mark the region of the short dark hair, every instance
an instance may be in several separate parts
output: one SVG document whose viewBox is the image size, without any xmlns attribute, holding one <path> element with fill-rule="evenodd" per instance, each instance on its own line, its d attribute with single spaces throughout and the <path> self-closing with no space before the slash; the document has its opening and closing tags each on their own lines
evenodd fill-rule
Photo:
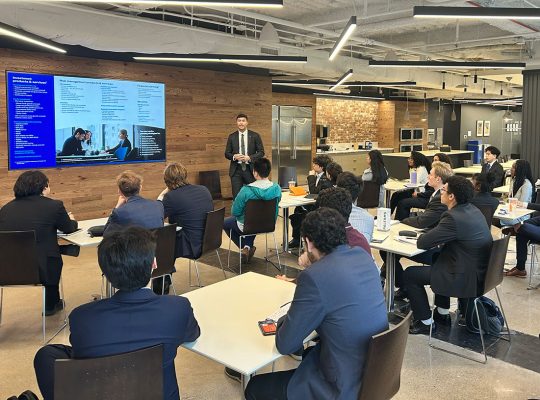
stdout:
<svg viewBox="0 0 540 400">
<path fill-rule="evenodd" d="M 331 181 L 333 185 L 335 185 L 338 177 L 343 171 L 341 165 L 335 162 L 331 162 L 327 164 L 326 169 L 327 174 L 330 176 L 330 181 Z"/>
<path fill-rule="evenodd" d="M 475 173 L 477 174 L 473 174 L 472 179 L 476 184 L 479 189 L 479 192 L 483 193 L 487 193 L 491 192 L 494 186 L 495 180 L 495 175 L 490 173 Z"/>
<path fill-rule="evenodd" d="M 493 146 L 489 146 L 485 148 L 484 152 L 489 152 L 497 157 L 499 157 L 501 153 L 499 149 L 497 147 Z"/>
<path fill-rule="evenodd" d="M 448 185 L 447 194 L 453 194 L 456 200 L 457 204 L 465 204 L 469 202 L 473 198 L 474 194 L 474 189 L 471 181 L 462 176 L 454 175 L 447 178 L 446 182 Z"/>
<path fill-rule="evenodd" d="M 352 210 L 352 199 L 350 193 L 346 189 L 339 187 L 333 187 L 331 188 L 325 189 L 319 192 L 316 202 L 317 207 L 325 207 L 337 210 L 343 217 L 347 222 Z"/>
<path fill-rule="evenodd" d="M 338 177 L 336 183 L 337 187 L 342 188 L 348 191 L 351 196 L 353 202 L 357 201 L 360 191 L 360 186 L 357 177 L 351 172 L 342 172 Z"/>
<path fill-rule="evenodd" d="M 347 243 L 345 227 L 345 221 L 341 214 L 336 210 L 325 207 L 322 207 L 308 213 L 304 219 L 301 226 L 301 237 L 309 239 L 319 251 L 325 254 L 329 254 L 337 247 Z"/>
<path fill-rule="evenodd" d="M 266 178 L 270 175 L 271 171 L 271 164 L 270 160 L 264 157 L 257 159 L 253 162 L 253 167 L 254 171 L 258 173 L 258 175 L 262 177 L 262 178 Z"/>
<path fill-rule="evenodd" d="M 236 119 L 242 118 L 246 118 L 244 119 L 248 120 L 248 116 L 244 113 L 239 113 L 236 117 Z"/>
<path fill-rule="evenodd" d="M 76 128 L 73 134 L 73 136 L 75 136 L 79 134 L 85 135 L 86 133 L 86 131 L 84 129 L 80 128 Z"/>
<path fill-rule="evenodd" d="M 23 173 L 19 176 L 15 183 L 13 188 L 14 194 L 16 198 L 21 198 L 29 196 L 37 195 L 41 195 L 44 189 L 49 186 L 49 180 L 45 174 L 40 171 L 36 170 L 31 170 Z"/>
<path fill-rule="evenodd" d="M 122 194 L 127 197 L 133 196 L 139 194 L 141 187 L 143 181 L 141 176 L 130 170 L 126 170 L 116 177 L 116 181 L 119 189 Z"/>
<path fill-rule="evenodd" d="M 152 271 L 152 266 L 155 255 L 156 245 L 156 237 L 155 233 L 140 227 L 130 227 L 125 229 L 113 232 L 108 235 L 104 236 L 98 247 L 98 263 L 103 273 L 115 288 L 125 291 L 135 291 L 147 285 L 150 280 Z"/>
<path fill-rule="evenodd" d="M 326 168 L 329 163 L 332 162 L 332 158 L 326 155 L 322 154 L 320 155 L 316 155 L 312 160 L 313 163 L 318 165 L 322 168 L 324 172 L 326 172 Z"/>
</svg>

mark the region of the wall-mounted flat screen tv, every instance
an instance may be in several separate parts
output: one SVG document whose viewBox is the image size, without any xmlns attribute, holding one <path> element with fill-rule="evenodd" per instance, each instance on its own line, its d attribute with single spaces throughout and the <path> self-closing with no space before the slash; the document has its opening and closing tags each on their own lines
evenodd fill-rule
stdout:
<svg viewBox="0 0 540 400">
<path fill-rule="evenodd" d="M 165 86 L 161 83 L 128 81 L 39 74 L 8 71 L 6 75 L 7 89 L 7 99 L 9 170 L 142 162 L 157 162 L 166 160 L 165 98 Z"/>
<path fill-rule="evenodd" d="M 411 140 L 412 138 L 412 129 L 406 128 L 400 128 L 400 141 L 404 141 Z"/>
</svg>

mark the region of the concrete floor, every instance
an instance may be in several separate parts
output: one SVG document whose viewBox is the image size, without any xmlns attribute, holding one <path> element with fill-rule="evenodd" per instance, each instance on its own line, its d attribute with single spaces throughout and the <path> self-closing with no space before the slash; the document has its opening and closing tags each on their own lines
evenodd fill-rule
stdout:
<svg viewBox="0 0 540 400">
<path fill-rule="evenodd" d="M 395 399 L 525 399 L 540 398 L 540 373 L 519 367 L 491 357 L 486 366 L 428 348 L 426 336 L 409 336 L 402 374 L 401 389 Z M 10 288 L 4 290 L 2 324 L 0 328 L 0 400 L 27 389 L 39 393 L 33 370 L 33 357 L 41 345 L 41 288 Z M 224 400 L 241 398 L 240 385 L 225 377 L 222 366 L 184 349 L 179 349 L 176 366 L 182 399 L 215 399 Z M 540 290 L 526 291 L 527 279 L 505 278 L 500 292 L 511 329 L 534 336 L 537 340 L 531 340 L 531 346 L 540 346 Z M 65 257 L 63 281 L 68 311 L 79 305 L 91 300 L 91 295 L 100 292 L 101 276 L 96 259 L 96 248 L 84 248 L 78 258 Z M 177 293 L 184 293 L 190 290 L 188 286 L 187 260 L 178 260 L 174 282 Z M 222 272 L 213 267 L 201 265 L 201 276 L 204 284 L 208 285 L 223 279 Z M 286 355 L 277 362 L 277 369 L 294 368 L 298 363 Z M 69 333 L 66 329 L 54 339 L 54 343 L 69 343 Z M 264 240 L 261 236 L 257 241 L 257 256 L 264 256 Z M 58 316 L 46 318 L 51 325 L 60 321 Z M 510 263 L 515 262 L 515 254 L 510 252 L 506 260 Z M 279 229 L 276 233 L 280 244 L 281 233 Z M 374 254 L 379 266 L 380 258 Z M 225 240 L 222 247 L 228 247 Z M 277 226 L 281 230 L 281 221 Z"/>
</svg>

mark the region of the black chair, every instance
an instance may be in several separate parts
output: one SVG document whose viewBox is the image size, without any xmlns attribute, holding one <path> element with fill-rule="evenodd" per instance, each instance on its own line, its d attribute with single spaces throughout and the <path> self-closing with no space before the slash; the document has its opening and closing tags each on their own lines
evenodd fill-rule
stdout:
<svg viewBox="0 0 540 400">
<path fill-rule="evenodd" d="M 227 278 L 223 266 L 219 253 L 222 242 L 222 230 L 225 213 L 225 209 L 224 207 L 217 210 L 211 211 L 207 213 L 203 237 L 203 241 L 201 254 L 197 257 L 193 259 L 189 259 L 189 283 L 190 287 L 194 287 L 191 283 L 191 261 L 194 261 L 198 283 L 198 287 L 201 287 L 200 275 L 197 262 L 202 256 L 211 252 L 215 251 L 225 279 Z"/>
<path fill-rule="evenodd" d="M 429 342 L 429 346 L 473 361 L 485 364 L 487 361 L 487 356 L 484 338 L 484 330 L 482 327 L 480 317 L 478 311 L 478 298 L 486 294 L 494 289 L 496 294 L 501 311 L 505 321 L 508 338 L 506 338 L 501 335 L 497 335 L 497 337 L 511 342 L 511 335 L 507 320 L 497 288 L 502 283 L 504 274 L 504 267 L 510 236 L 506 236 L 502 238 L 494 240 L 493 243 L 481 294 L 474 299 L 473 303 L 478 325 L 479 326 L 482 349 L 483 360 L 478 360 L 477 358 L 468 356 L 457 352 L 436 346 L 432 341 L 432 329 L 430 329 Z M 433 307 L 431 319 L 433 317 L 433 313 L 435 309 Z M 466 310 L 460 310 L 462 313 Z"/>
<path fill-rule="evenodd" d="M 484 216 L 488 225 L 488 227 L 490 227 L 492 223 L 494 212 L 495 214 L 496 209 L 494 209 L 490 206 L 486 205 L 475 205 L 482 213 Z"/>
<path fill-rule="evenodd" d="M 363 188 L 358 197 L 357 202 L 357 206 L 365 209 L 368 208 L 377 208 L 379 204 L 380 189 L 380 185 L 375 182 L 369 181 L 363 181 Z"/>
<path fill-rule="evenodd" d="M 42 284 L 39 275 L 39 266 L 35 235 L 35 231 L 5 231 L 0 233 L 0 254 L 2 255 L 0 259 L 0 322 L 1 324 L 3 291 L 3 287 L 26 286 L 42 286 L 42 326 L 43 342 L 47 343 L 66 327 L 67 321 L 65 306 L 63 312 L 63 321 L 61 326 L 55 334 L 46 341 L 45 291 L 45 287 Z M 60 288 L 61 298 L 63 298 L 63 288 L 60 280 Z"/>
<path fill-rule="evenodd" d="M 199 171 L 199 184 L 206 187 L 210 191 L 213 200 L 231 200 L 233 197 L 224 197 L 222 193 L 221 183 L 220 179 L 219 170 L 212 170 L 210 171 Z"/>
<path fill-rule="evenodd" d="M 157 236 L 156 255 L 155 253 L 157 268 L 152 271 L 152 276 L 151 278 L 152 282 L 156 279 L 162 279 L 162 283 L 161 287 L 163 296 L 165 289 L 165 280 L 167 276 L 171 279 L 171 286 L 175 295 L 176 293 L 172 280 L 172 275 L 175 271 L 175 258 L 176 231 L 177 225 L 175 224 L 170 224 L 153 230 Z"/>
<path fill-rule="evenodd" d="M 405 352 L 412 312 L 409 312 L 401 322 L 394 327 L 371 338 L 364 368 L 364 373 L 362 379 L 362 384 L 358 398 L 358 400 L 386 400 L 390 399 L 399 391 L 401 370 Z"/>
<path fill-rule="evenodd" d="M 283 189 L 288 189 L 289 187 L 289 181 L 294 181 L 296 185 L 297 180 L 297 176 L 296 167 L 282 166 L 279 167 L 278 178 L 278 182 L 279 186 Z"/>
<path fill-rule="evenodd" d="M 121 354 L 97 358 L 56 360 L 54 368 L 54 400 L 133 400 L 137 399 L 152 400 L 163 400 L 163 344 L 143 349 Z"/>
<path fill-rule="evenodd" d="M 125 161 L 130 161 L 135 160 L 137 159 L 139 154 L 138 149 L 137 147 L 134 147 L 126 156 L 124 160 Z"/>
<path fill-rule="evenodd" d="M 246 205 L 244 213 L 244 224 L 243 235 L 240 236 L 239 249 L 239 275 L 242 271 L 242 255 L 241 251 L 242 247 L 242 239 L 250 235 L 263 234 L 267 235 L 271 233 L 273 237 L 279 267 L 275 267 L 281 272 L 282 271 L 275 235 L 276 213 L 277 198 L 271 200 L 249 200 Z M 232 233 L 229 234 L 228 269 L 230 268 L 231 237 Z M 268 262 L 268 241 L 266 235 L 265 260 Z"/>
</svg>

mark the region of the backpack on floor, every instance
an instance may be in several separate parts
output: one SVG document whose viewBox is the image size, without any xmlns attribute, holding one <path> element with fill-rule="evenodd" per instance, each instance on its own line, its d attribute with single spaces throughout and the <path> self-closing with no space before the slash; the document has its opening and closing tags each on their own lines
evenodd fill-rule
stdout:
<svg viewBox="0 0 540 400">
<path fill-rule="evenodd" d="M 477 307 L 484 334 L 499 335 L 503 329 L 505 321 L 499 308 L 494 301 L 484 296 L 478 297 Z M 474 299 L 468 299 L 465 318 L 466 318 L 466 327 L 469 332 L 474 333 L 479 333 L 478 320 L 474 307 Z"/>
</svg>

